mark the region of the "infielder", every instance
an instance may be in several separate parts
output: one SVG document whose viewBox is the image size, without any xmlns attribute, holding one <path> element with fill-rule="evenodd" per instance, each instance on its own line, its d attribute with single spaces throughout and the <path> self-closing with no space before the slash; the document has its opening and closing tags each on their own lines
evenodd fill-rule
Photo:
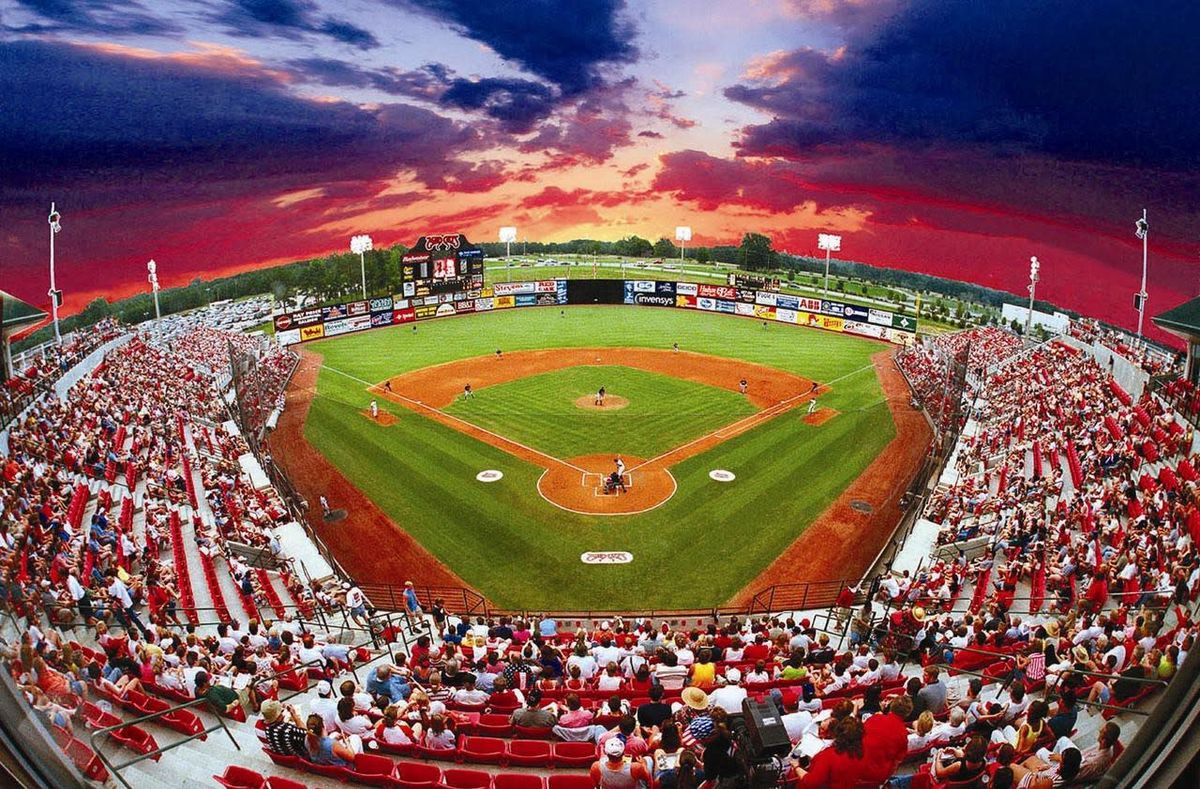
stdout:
<svg viewBox="0 0 1200 789">
<path fill-rule="evenodd" d="M 473 399 L 474 396 L 472 387 L 470 383 L 466 383 L 464 387 L 463 394 L 464 399 Z"/>
<path fill-rule="evenodd" d="M 814 399 L 810 400 L 807 411 L 807 415 L 812 415 L 817 408 L 817 401 L 814 397 Z"/>
<path fill-rule="evenodd" d="M 379 414 L 379 410 L 378 406 L 377 401 L 373 399 L 370 403 L 370 410 L 371 418 L 374 420 L 378 419 Z"/>
<path fill-rule="evenodd" d="M 739 392 L 742 394 L 746 394 L 747 392 L 748 383 L 746 379 L 742 378 L 739 382 Z"/>
</svg>

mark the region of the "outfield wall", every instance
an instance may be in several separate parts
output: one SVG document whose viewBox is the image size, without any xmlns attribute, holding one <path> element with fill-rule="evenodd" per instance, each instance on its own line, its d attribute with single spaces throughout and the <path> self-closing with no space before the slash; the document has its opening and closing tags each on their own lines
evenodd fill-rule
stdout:
<svg viewBox="0 0 1200 789">
<path fill-rule="evenodd" d="M 497 283 L 477 290 L 447 293 L 423 293 L 419 287 L 412 296 L 393 296 L 361 300 L 274 315 L 275 337 L 283 346 L 378 328 L 458 315 L 516 308 L 573 305 L 628 305 L 713 312 L 822 329 L 906 345 L 914 341 L 918 321 L 913 317 L 838 301 L 804 297 L 772 291 L 702 283 L 647 280 L 588 279 L 559 279 Z"/>
</svg>

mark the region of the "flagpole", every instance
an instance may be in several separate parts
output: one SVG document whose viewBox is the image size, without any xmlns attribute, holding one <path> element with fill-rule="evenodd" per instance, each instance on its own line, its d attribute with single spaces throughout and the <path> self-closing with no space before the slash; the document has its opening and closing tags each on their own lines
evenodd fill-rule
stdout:
<svg viewBox="0 0 1200 789">
<path fill-rule="evenodd" d="M 1142 232 L 1140 233 L 1143 243 L 1143 261 L 1141 283 L 1138 302 L 1138 311 L 1139 315 L 1138 319 L 1137 334 L 1138 338 L 1142 339 L 1144 313 L 1145 303 L 1147 295 L 1146 291 L 1147 269 L 1148 247 L 1148 227 L 1147 212 L 1144 208 L 1141 223 Z"/>
</svg>

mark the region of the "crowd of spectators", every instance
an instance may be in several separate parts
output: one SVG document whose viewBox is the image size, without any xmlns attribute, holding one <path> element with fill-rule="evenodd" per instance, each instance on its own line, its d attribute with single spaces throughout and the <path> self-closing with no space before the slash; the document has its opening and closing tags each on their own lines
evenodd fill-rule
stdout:
<svg viewBox="0 0 1200 789">
<path fill-rule="evenodd" d="M 35 356 L 26 360 L 0 388 L 0 422 L 5 422 L 14 417 L 41 391 L 45 389 L 69 369 L 98 347 L 120 335 L 123 331 L 116 319 L 105 318 L 87 330 L 73 333 L 67 336 L 61 345 L 49 344 L 42 347 Z"/>
</svg>

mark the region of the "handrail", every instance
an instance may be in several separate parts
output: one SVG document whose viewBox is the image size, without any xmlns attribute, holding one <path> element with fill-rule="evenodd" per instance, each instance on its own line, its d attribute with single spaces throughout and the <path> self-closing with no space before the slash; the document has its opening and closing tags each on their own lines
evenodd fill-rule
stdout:
<svg viewBox="0 0 1200 789">
<path fill-rule="evenodd" d="M 1087 706 L 1092 706 L 1101 709 L 1109 709 L 1121 712 L 1127 712 L 1140 715 L 1149 716 L 1152 711 L 1144 710 L 1140 710 L 1132 707 L 1112 705 L 1099 702 L 1092 702 L 1085 699 L 1076 698 L 1076 703 Z M 955 670 L 956 673 L 983 678 L 988 678 L 983 673 L 972 670 L 960 669 L 954 669 L 953 665 L 942 663 L 936 664 L 929 664 L 937 667 Z"/>
</svg>

